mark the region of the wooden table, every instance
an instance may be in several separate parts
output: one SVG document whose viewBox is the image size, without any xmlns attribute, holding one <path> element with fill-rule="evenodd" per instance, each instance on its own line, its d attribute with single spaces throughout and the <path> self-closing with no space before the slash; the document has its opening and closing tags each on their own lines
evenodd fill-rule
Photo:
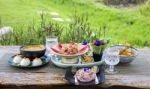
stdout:
<svg viewBox="0 0 150 89">
<path fill-rule="evenodd" d="M 57 67 L 50 63 L 46 66 L 39 68 L 31 69 L 33 70 L 27 69 L 17 69 L 8 65 L 7 62 L 7 60 L 2 60 L 8 58 L 9 58 L 9 56 L 19 52 L 19 46 L 0 46 L 0 89 L 17 89 L 15 88 L 22 89 L 22 88 L 29 89 L 34 89 L 32 88 L 39 89 L 47 89 L 45 88 L 51 89 L 49 88 L 58 89 L 73 89 L 81 87 L 87 89 L 91 89 L 89 88 L 95 89 L 106 88 L 111 89 L 115 87 L 115 89 L 122 89 L 123 87 L 127 89 L 146 88 L 150 89 L 150 54 L 150 49 L 139 49 L 139 55 L 136 60 L 134 60 L 131 64 L 127 65 L 125 65 L 117 66 L 118 72 L 117 74 L 113 75 L 106 75 L 106 80 L 104 84 L 95 86 L 75 86 L 69 85 L 67 81 L 64 78 L 65 69 L 62 69 Z"/>
</svg>

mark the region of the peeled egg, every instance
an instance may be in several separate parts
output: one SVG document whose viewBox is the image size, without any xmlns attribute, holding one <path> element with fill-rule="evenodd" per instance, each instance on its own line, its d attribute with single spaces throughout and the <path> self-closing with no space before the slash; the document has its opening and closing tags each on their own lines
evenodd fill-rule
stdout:
<svg viewBox="0 0 150 89">
<path fill-rule="evenodd" d="M 20 63 L 21 66 L 26 66 L 30 65 L 30 61 L 29 58 L 23 58 L 21 62 Z"/>
<path fill-rule="evenodd" d="M 14 57 L 13 60 L 14 63 L 20 63 L 22 61 L 22 57 L 19 55 L 18 55 Z"/>
<path fill-rule="evenodd" d="M 35 58 L 32 63 L 32 66 L 38 66 L 42 64 L 42 60 L 39 58 Z"/>
</svg>

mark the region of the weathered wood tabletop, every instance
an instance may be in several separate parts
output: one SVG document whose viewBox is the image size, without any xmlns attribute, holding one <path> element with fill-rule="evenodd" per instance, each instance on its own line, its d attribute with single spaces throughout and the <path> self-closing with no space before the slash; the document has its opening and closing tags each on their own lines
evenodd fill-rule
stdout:
<svg viewBox="0 0 150 89">
<path fill-rule="evenodd" d="M 19 69 L 8 65 L 7 60 L 10 56 L 14 54 L 19 53 L 19 46 L 0 46 L 0 87 L 7 89 L 5 88 L 7 88 L 11 89 L 15 87 L 18 88 L 31 88 L 36 87 L 36 89 L 41 87 L 45 89 L 45 88 L 49 88 L 49 89 L 54 87 L 55 89 L 59 89 L 59 88 L 63 89 L 70 88 L 75 88 L 78 86 L 73 86 L 69 85 L 67 81 L 64 79 L 65 69 L 62 69 L 57 67 L 50 63 L 47 65 L 43 67 L 39 68 L 35 68 L 31 70 L 29 69 Z M 127 65 L 123 65 L 117 66 L 118 73 L 114 75 L 106 75 L 106 79 L 105 83 L 97 86 L 92 86 L 87 88 L 106 88 L 114 86 L 124 87 L 125 86 L 129 87 L 142 88 L 150 88 L 150 64 L 150 49 L 139 49 L 139 54 L 136 60 L 134 60 L 131 64 Z M 82 86 L 82 88 L 84 87 L 86 86 Z"/>
</svg>

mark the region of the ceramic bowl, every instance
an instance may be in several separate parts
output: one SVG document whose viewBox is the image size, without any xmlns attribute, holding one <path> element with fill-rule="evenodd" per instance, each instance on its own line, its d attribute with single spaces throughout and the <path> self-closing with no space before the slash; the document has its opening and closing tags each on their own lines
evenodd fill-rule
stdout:
<svg viewBox="0 0 150 89">
<path fill-rule="evenodd" d="M 25 57 L 30 58 L 34 58 L 39 57 L 37 58 L 44 56 L 46 49 L 44 46 L 45 45 L 40 45 L 44 47 L 43 48 L 39 50 L 24 50 L 23 48 L 28 46 L 30 45 L 24 45 L 26 46 L 21 46 L 20 49 L 20 54 L 24 56 Z M 32 46 L 36 46 L 40 44 L 38 44 L 32 44 Z"/>
<path fill-rule="evenodd" d="M 120 64 L 126 64 L 130 63 L 134 60 L 135 60 L 138 54 L 138 50 L 136 48 L 132 47 L 131 50 L 134 54 L 135 55 L 129 56 L 123 55 L 119 55 L 120 59 L 119 65 Z M 110 49 L 111 50 L 112 49 L 113 50 L 117 50 L 115 49 L 120 50 L 126 47 L 125 45 L 113 45 L 115 46 L 111 46 Z"/>
</svg>

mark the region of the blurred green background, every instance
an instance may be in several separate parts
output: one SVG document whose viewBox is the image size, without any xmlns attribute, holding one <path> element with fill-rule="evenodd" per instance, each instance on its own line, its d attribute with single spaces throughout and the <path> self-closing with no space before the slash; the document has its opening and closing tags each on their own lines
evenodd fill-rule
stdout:
<svg viewBox="0 0 150 89">
<path fill-rule="evenodd" d="M 146 47 L 144 46 L 150 47 L 150 35 L 149 37 L 150 31 L 150 5 L 149 1 L 147 1 L 141 4 L 135 5 L 125 5 L 127 6 L 121 5 L 117 5 L 119 6 L 113 5 L 107 5 L 103 3 L 102 4 L 102 0 L 0 0 L 0 25 L 1 27 L 6 26 L 10 26 L 14 28 L 14 31 L 16 31 L 20 32 L 20 30 L 26 30 L 26 26 L 35 25 L 35 30 L 37 25 L 37 28 L 40 22 L 41 24 L 41 18 L 40 14 L 42 13 L 46 15 L 46 20 L 55 22 L 63 26 L 67 26 L 71 21 L 74 13 L 77 13 L 83 15 L 83 14 L 88 16 L 88 23 L 90 23 L 90 27 L 94 29 L 96 29 L 104 26 L 107 28 L 106 31 L 106 37 L 111 39 L 112 40 L 112 44 L 119 43 L 129 43 L 139 47 Z M 15 43 L 13 40 L 11 44 L 7 42 L 3 44 L 5 42 L 1 41 L 1 45 L 15 45 L 20 43 Z M 52 20 L 55 18 L 59 19 L 58 21 Z M 26 35 L 25 31 L 22 33 Z M 45 37 L 41 38 L 42 39 Z"/>
</svg>

